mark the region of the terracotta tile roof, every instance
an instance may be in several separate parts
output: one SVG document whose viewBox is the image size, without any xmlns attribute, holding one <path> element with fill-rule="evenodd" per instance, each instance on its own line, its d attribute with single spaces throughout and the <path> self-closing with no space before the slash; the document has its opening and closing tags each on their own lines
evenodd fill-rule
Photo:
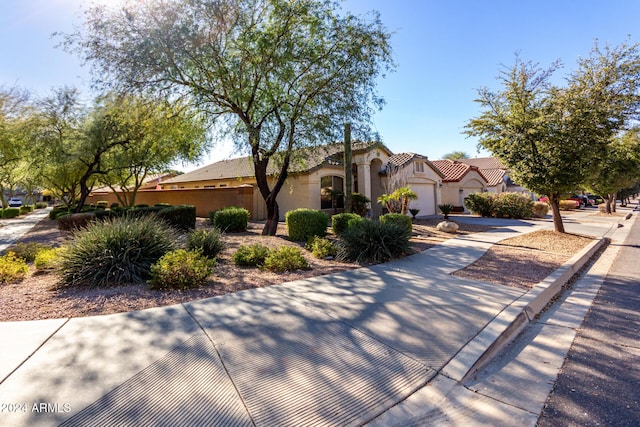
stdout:
<svg viewBox="0 0 640 427">
<path fill-rule="evenodd" d="M 479 158 L 459 159 L 460 162 L 473 166 L 475 166 L 482 170 L 485 169 L 507 169 L 500 161 L 497 157 L 484 157 L 483 158 Z"/>
<path fill-rule="evenodd" d="M 389 158 L 389 162 L 393 165 L 398 167 L 403 166 L 411 161 L 414 157 L 418 156 L 417 154 L 413 153 L 399 153 L 393 155 Z"/>
<path fill-rule="evenodd" d="M 176 184 L 176 183 L 222 179 L 250 178 L 255 176 L 253 163 L 251 157 L 246 157 L 222 160 L 165 181 L 162 184 Z M 300 149 L 295 157 L 291 162 L 289 169 L 289 173 L 309 172 L 325 164 L 343 165 L 343 144 L 337 143 Z M 390 154 L 390 150 L 380 142 L 354 142 L 351 149 L 354 154 L 376 148 L 384 149 Z M 268 170 L 269 175 L 278 174 L 279 166 L 275 155 L 269 163 Z"/>
<path fill-rule="evenodd" d="M 507 170 L 507 168 L 502 164 L 498 158 L 492 157 L 483 157 L 485 158 L 462 159 L 458 160 L 461 162 L 478 168 L 488 182 L 488 186 L 495 186 L 501 184 L 504 180 L 504 176 Z"/>
<path fill-rule="evenodd" d="M 461 162 L 447 159 L 443 160 L 437 160 L 431 162 L 434 166 L 440 170 L 445 177 L 442 182 L 458 182 L 471 170 L 476 170 L 482 175 L 477 167 L 471 166 Z"/>
<path fill-rule="evenodd" d="M 506 171 L 505 169 L 480 169 L 481 174 L 484 176 L 488 183 L 488 186 L 495 186 L 499 185 L 504 182 L 504 178 Z"/>
<path fill-rule="evenodd" d="M 413 153 L 397 153 L 399 154 L 394 154 L 388 159 L 389 163 L 397 167 L 403 167 L 408 164 L 414 159 L 419 159 L 426 163 L 430 168 L 443 178 L 446 176 L 425 156 L 419 154 Z"/>
</svg>

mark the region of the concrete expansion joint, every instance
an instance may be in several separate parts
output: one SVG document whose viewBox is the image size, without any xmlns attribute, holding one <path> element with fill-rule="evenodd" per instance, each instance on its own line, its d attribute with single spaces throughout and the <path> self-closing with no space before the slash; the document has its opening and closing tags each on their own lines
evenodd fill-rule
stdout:
<svg viewBox="0 0 640 427">
<path fill-rule="evenodd" d="M 0 379 L 0 386 L 18 370 L 37 352 L 56 334 L 72 319 L 67 317 L 64 322 L 43 340 L 26 358 L 5 376 L 4 378 Z"/>
</svg>

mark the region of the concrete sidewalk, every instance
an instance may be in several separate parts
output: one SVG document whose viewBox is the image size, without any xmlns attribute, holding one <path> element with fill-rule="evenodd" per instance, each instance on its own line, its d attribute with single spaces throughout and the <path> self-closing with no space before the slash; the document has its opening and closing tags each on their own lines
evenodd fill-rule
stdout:
<svg viewBox="0 0 640 427">
<path fill-rule="evenodd" d="M 375 425 L 407 425 L 413 412 L 397 411 L 409 404 L 427 407 L 436 401 L 415 402 L 445 375 L 448 381 L 461 381 L 472 369 L 482 369 L 478 362 L 509 331 L 530 317 L 531 306 L 544 292 L 532 292 L 454 277 L 448 274 L 476 260 L 495 242 L 518 234 L 552 226 L 549 221 L 504 221 L 497 230 L 453 239 L 426 251 L 391 263 L 188 303 L 136 312 L 84 318 L 0 323 L 0 424 L 13 426 L 54 425 L 249 425 L 266 426 L 299 425 L 362 425 L 372 420 Z M 568 223 L 568 231 L 603 236 L 617 226 L 608 218 Z"/>
<path fill-rule="evenodd" d="M 4 252 L 8 246 L 12 244 L 21 237 L 49 214 L 51 208 L 46 208 L 44 209 L 38 209 L 28 214 L 29 215 L 8 219 L 0 219 L 0 255 Z"/>
</svg>

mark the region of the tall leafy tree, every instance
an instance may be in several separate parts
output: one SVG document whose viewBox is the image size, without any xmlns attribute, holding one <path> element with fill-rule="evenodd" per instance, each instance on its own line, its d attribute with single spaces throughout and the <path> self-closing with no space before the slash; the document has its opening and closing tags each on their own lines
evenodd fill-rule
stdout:
<svg viewBox="0 0 640 427">
<path fill-rule="evenodd" d="M 6 206 L 5 192 L 12 194 L 19 182 L 20 175 L 18 168 L 25 156 L 25 148 L 29 145 L 25 137 L 29 119 L 29 93 L 17 87 L 0 87 L 0 201 L 2 206 Z"/>
<path fill-rule="evenodd" d="M 207 145 L 206 128 L 202 115 L 180 102 L 169 103 L 163 100 L 157 100 L 130 95 L 117 97 L 117 103 L 113 104 L 111 114 L 116 121 L 121 132 L 126 131 L 128 142 L 107 152 L 102 160 L 102 173 L 98 177 L 99 182 L 112 188 L 118 196 L 120 203 L 126 206 L 135 205 L 135 199 L 138 191 L 149 174 L 161 172 L 177 161 L 193 162 L 199 158 Z"/>
<path fill-rule="evenodd" d="M 602 167 L 601 160 L 606 158 L 608 145 L 618 133 L 625 130 L 638 116 L 638 91 L 640 64 L 637 45 L 624 44 L 618 47 L 601 49 L 596 43 L 589 58 L 580 60 L 577 70 L 566 78 L 566 86 L 551 85 L 551 76 L 558 68 L 558 62 L 545 71 L 533 64 L 516 59 L 516 64 L 502 73 L 499 79 L 503 89 L 494 92 L 486 88 L 480 89 L 477 101 L 483 109 L 481 115 L 466 124 L 466 134 L 479 137 L 479 145 L 490 151 L 512 170 L 512 178 L 530 190 L 548 197 L 553 213 L 555 231 L 564 232 L 564 226 L 559 210 L 559 202 L 562 196 L 583 185 L 596 169 Z"/>
<path fill-rule="evenodd" d="M 594 173 L 587 182 L 587 187 L 596 194 L 606 197 L 606 213 L 612 213 L 615 209 L 615 202 L 617 194 L 622 191 L 636 186 L 640 181 L 640 129 L 634 128 L 624 133 L 621 137 L 615 138 L 607 147 L 606 154 L 599 163 L 600 167 Z"/>
<path fill-rule="evenodd" d="M 444 155 L 444 159 L 456 160 L 467 159 L 471 157 L 465 152 L 461 151 L 460 151 L 454 151 Z"/>
<path fill-rule="evenodd" d="M 80 194 L 79 180 L 82 174 L 82 166 L 76 154 L 83 151 L 79 148 L 82 140 L 83 126 L 86 115 L 86 109 L 80 99 L 78 91 L 73 87 L 55 88 L 52 93 L 37 102 L 37 113 L 35 117 L 31 135 L 30 153 L 32 160 L 32 164 L 39 166 L 37 170 L 41 178 L 42 186 L 52 192 L 55 198 L 70 206 L 76 203 Z"/>
<path fill-rule="evenodd" d="M 215 122 L 232 130 L 239 147 L 251 154 L 258 188 L 266 204 L 268 217 L 263 234 L 275 234 L 279 217 L 277 196 L 284 183 L 293 154 L 300 146 L 338 140 L 344 122 L 350 122 L 355 129 L 367 129 L 373 106 L 382 106 L 382 100 L 374 91 L 376 78 L 393 66 L 388 33 L 376 13 L 368 19 L 338 12 L 338 4 L 331 0 L 149 0 L 144 2 L 132 2 L 120 10 L 98 7 L 88 9 L 83 31 L 66 37 L 66 46 L 78 51 L 94 68 L 101 81 L 128 91 L 135 90 L 162 93 L 170 99 L 186 99 L 198 106 Z M 278 153 L 281 160 L 275 180 L 269 181 L 268 167 L 271 158 Z"/>
</svg>

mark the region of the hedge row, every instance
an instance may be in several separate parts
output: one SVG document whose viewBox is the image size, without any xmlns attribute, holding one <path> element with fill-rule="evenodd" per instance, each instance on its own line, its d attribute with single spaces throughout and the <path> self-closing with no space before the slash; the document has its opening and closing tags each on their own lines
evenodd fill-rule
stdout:
<svg viewBox="0 0 640 427">
<path fill-rule="evenodd" d="M 464 201 L 466 207 L 473 213 L 484 217 L 511 218 L 517 219 L 530 218 L 533 214 L 534 202 L 527 196 L 517 193 L 474 193 L 467 196 Z"/>
</svg>

